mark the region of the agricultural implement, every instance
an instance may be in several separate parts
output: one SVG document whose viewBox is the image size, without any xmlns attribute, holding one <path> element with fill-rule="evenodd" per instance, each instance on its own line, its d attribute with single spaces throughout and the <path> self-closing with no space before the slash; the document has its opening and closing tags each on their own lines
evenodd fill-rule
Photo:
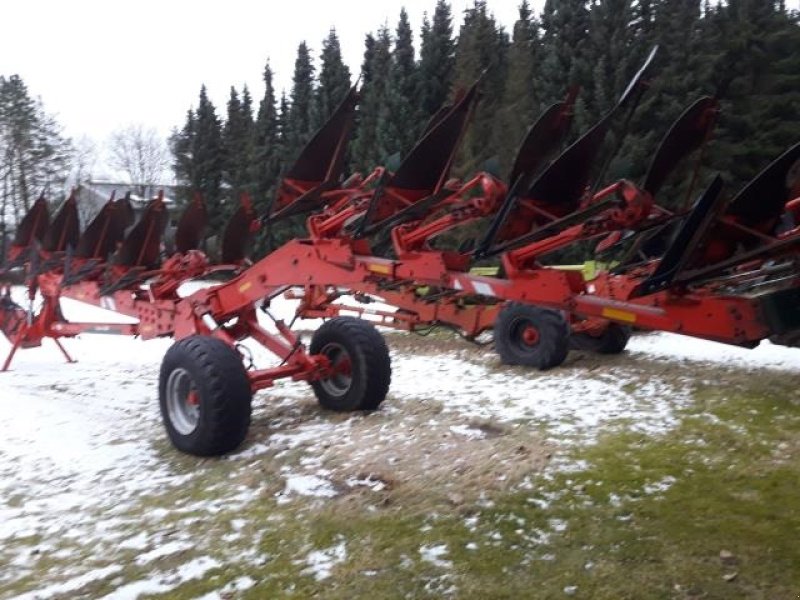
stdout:
<svg viewBox="0 0 800 600">
<path fill-rule="evenodd" d="M 656 207 L 653 198 L 679 159 L 705 141 L 716 109 L 712 99 L 703 99 L 688 109 L 664 140 L 642 187 L 624 180 L 593 192 L 588 190 L 591 171 L 612 120 L 637 95 L 641 71 L 614 110 L 553 160 L 569 125 L 572 96 L 548 109 L 531 130 L 514 165 L 508 185 L 485 172 L 462 184 L 451 180 L 448 174 L 476 97 L 475 86 L 434 117 L 415 148 L 393 174 L 383 169 L 342 181 L 344 158 L 358 98 L 354 88 L 288 171 L 267 215 L 257 216 L 246 197 L 222 237 L 222 265 L 213 265 L 199 249 L 206 218 L 200 198 L 189 205 L 175 232 L 175 253 L 163 260 L 160 245 L 168 217 L 162 197 L 154 199 L 132 229 L 129 206 L 112 198 L 82 235 L 78 235 L 72 198 L 49 226 L 45 202 L 35 205 L 18 229 L 8 264 L 24 271 L 31 304 L 38 293 L 43 303 L 38 312 L 14 304 L 7 292 L 0 301 L 0 327 L 13 343 L 6 369 L 16 349 L 98 328 L 97 324 L 68 323 L 61 314 L 59 299 L 65 296 L 88 301 L 138 319 L 138 324 L 106 324 L 120 334 L 177 338 L 163 360 L 159 381 L 160 406 L 169 437 L 178 449 L 197 455 L 219 455 L 239 446 L 249 427 L 252 394 L 284 378 L 309 382 L 322 406 L 339 411 L 377 408 L 388 392 L 391 370 L 385 341 L 368 321 L 342 315 L 336 300 L 347 294 L 364 301 L 377 296 L 400 311 L 370 311 L 386 324 L 411 330 L 441 324 L 461 329 L 469 338 L 491 328 L 503 361 L 549 369 L 565 360 L 571 337 L 595 340 L 599 351 L 620 351 L 627 339 L 626 326 L 671 331 L 747 346 L 773 335 L 791 335 L 798 327 L 796 248 L 800 235 L 795 226 L 779 232 L 780 219 L 800 212 L 782 183 L 800 155 L 800 145 L 785 153 L 731 201 L 724 197 L 720 179 L 713 180 L 690 210 L 677 215 Z M 579 273 L 543 266 L 542 257 L 573 244 L 600 239 L 603 248 L 626 244 L 640 249 L 656 238 L 655 232 L 667 237 L 666 251 L 642 260 L 630 260 L 588 282 Z M 245 262 L 247 233 L 307 213 L 309 238 L 292 240 L 248 267 Z M 331 317 L 315 333 L 308 348 L 284 321 L 270 317 L 270 301 L 289 292 L 301 299 L 298 316 Z M 244 340 L 253 340 L 279 358 L 278 365 L 258 369 L 247 358 Z M 180 285 L 219 270 L 229 271 L 229 280 L 182 296 Z M 437 248 L 437 239 L 459 227 L 474 227 L 471 243 L 455 249 Z M 489 258 L 499 258 L 504 276 L 475 275 L 469 267 Z"/>
</svg>

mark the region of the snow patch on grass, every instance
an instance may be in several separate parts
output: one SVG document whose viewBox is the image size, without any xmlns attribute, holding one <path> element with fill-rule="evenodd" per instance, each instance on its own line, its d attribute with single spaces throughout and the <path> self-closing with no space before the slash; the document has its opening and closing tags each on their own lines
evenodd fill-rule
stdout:
<svg viewBox="0 0 800 600">
<path fill-rule="evenodd" d="M 303 574 L 308 575 L 313 575 L 316 581 L 321 581 L 330 577 L 333 569 L 337 564 L 343 563 L 346 559 L 347 555 L 345 542 L 341 540 L 338 544 L 322 550 L 315 550 L 309 553 L 305 558 L 305 562 L 308 566 L 303 570 Z"/>
<path fill-rule="evenodd" d="M 441 544 L 432 546 L 424 545 L 419 548 L 419 552 L 421 556 L 422 560 L 440 568 L 452 568 L 453 564 L 452 562 L 443 558 L 448 555 L 448 548 L 446 544 Z"/>
</svg>

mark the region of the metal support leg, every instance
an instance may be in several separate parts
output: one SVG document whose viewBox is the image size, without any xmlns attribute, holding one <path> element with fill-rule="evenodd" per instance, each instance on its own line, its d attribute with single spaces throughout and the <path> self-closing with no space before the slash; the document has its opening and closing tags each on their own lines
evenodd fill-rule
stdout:
<svg viewBox="0 0 800 600">
<path fill-rule="evenodd" d="M 9 368 L 15 354 L 20 345 L 22 340 L 21 336 L 17 336 L 8 355 L 0 372 L 7 372 Z"/>
<path fill-rule="evenodd" d="M 57 338 L 53 338 L 54 343 L 55 343 L 64 356 L 68 363 L 76 363 L 77 361 L 71 357 L 59 340 Z"/>
</svg>

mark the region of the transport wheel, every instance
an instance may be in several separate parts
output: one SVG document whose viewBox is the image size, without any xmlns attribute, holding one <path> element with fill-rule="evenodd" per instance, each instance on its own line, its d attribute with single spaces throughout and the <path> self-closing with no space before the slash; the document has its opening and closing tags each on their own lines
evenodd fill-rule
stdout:
<svg viewBox="0 0 800 600">
<path fill-rule="evenodd" d="M 790 347 L 800 347 L 800 331 L 796 330 L 793 330 L 788 332 L 774 335 L 769 337 L 769 341 L 774 344 Z"/>
<path fill-rule="evenodd" d="M 159 399 L 162 418 L 169 437 L 176 448 L 189 454 L 200 456 L 215 456 L 229 452 L 237 448 L 245 438 L 250 424 L 252 391 L 246 371 L 239 355 L 233 348 L 217 338 L 195 335 L 177 342 L 170 347 L 162 362 L 159 381 Z"/>
<path fill-rule="evenodd" d="M 311 383 L 318 401 L 324 408 L 337 411 L 375 410 L 387 395 L 391 377 L 391 365 L 388 350 L 384 339 L 370 322 L 352 317 L 337 317 L 326 322 L 314 333 L 309 349 L 310 355 L 326 355 L 335 372 L 328 377 Z"/>
<path fill-rule="evenodd" d="M 560 365 L 566 358 L 569 347 L 569 325 L 561 312 L 518 303 L 508 303 L 501 310 L 495 322 L 494 331 L 495 347 L 503 363 L 511 365 L 523 365 L 545 370 Z"/>
<path fill-rule="evenodd" d="M 586 332 L 574 333 L 570 339 L 570 347 L 574 349 L 593 352 L 601 354 L 619 354 L 624 351 L 631 336 L 633 329 L 629 326 L 622 325 L 615 323 L 609 323 L 605 330 L 599 335 L 592 335 Z"/>
</svg>

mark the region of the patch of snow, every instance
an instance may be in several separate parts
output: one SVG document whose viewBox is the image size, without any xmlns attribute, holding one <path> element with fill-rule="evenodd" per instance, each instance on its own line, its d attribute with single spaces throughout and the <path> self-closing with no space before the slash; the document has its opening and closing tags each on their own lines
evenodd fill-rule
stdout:
<svg viewBox="0 0 800 600">
<path fill-rule="evenodd" d="M 486 436 L 485 432 L 479 429 L 463 425 L 449 426 L 449 429 L 452 432 L 470 439 L 481 439 Z"/>
<path fill-rule="evenodd" d="M 286 484 L 284 490 L 279 495 L 278 502 L 287 502 L 292 495 L 310 496 L 330 498 L 339 494 L 333 487 L 330 481 L 315 475 L 288 475 L 286 478 Z"/>
<path fill-rule="evenodd" d="M 518 369 L 494 370 L 450 356 L 412 356 L 394 355 L 393 360 L 393 387 L 395 396 L 442 399 L 445 410 L 476 418 L 505 421 L 526 420 L 542 423 L 555 441 L 575 436 L 591 439 L 610 421 L 625 421 L 627 429 L 653 434 L 669 431 L 679 421 L 675 411 L 689 400 L 689 391 L 679 384 L 655 377 L 645 384 L 628 385 L 631 381 L 621 369 L 608 370 L 588 378 L 585 373 L 564 369 L 541 373 L 527 370 L 520 374 Z M 454 391 L 452 373 L 458 373 L 458 391 Z"/>
<path fill-rule="evenodd" d="M 649 495 L 666 492 L 677 481 L 675 477 L 669 476 L 664 476 L 661 480 L 651 483 L 646 484 L 643 489 L 644 493 Z"/>
<path fill-rule="evenodd" d="M 419 550 L 422 560 L 440 568 L 452 568 L 453 564 L 451 561 L 441 558 L 448 554 L 448 548 L 446 544 L 440 544 L 433 546 L 424 545 L 419 548 Z"/>
<path fill-rule="evenodd" d="M 312 551 L 306 556 L 305 561 L 308 566 L 303 570 L 303 574 L 313 575 L 316 581 L 321 581 L 331 576 L 333 568 L 337 565 L 345 561 L 347 555 L 345 542 L 342 541 L 337 544 L 326 549 Z"/>
<path fill-rule="evenodd" d="M 158 572 L 145 579 L 126 584 L 107 595 L 100 600 L 135 600 L 146 594 L 156 594 L 170 591 L 188 581 L 200 578 L 211 569 L 219 567 L 220 563 L 211 557 L 199 557 L 167 572 Z"/>
<path fill-rule="evenodd" d="M 757 369 L 766 368 L 791 371 L 800 371 L 800 349 L 776 345 L 764 340 L 757 348 L 750 349 L 674 334 L 661 332 L 633 336 L 627 345 L 628 352 L 645 354 L 673 359 L 681 359 L 696 362 L 713 363 L 741 369 Z"/>
<path fill-rule="evenodd" d="M 232 581 L 219 590 L 213 591 L 198 597 L 194 600 L 226 600 L 235 597 L 236 592 L 242 592 L 253 587 L 257 582 L 253 579 L 246 576 L 242 576 Z"/>
<path fill-rule="evenodd" d="M 359 478 L 349 478 L 344 482 L 350 487 L 366 487 L 375 492 L 381 491 L 386 488 L 385 482 L 379 479 L 373 479 L 371 475 L 370 476 Z"/>
<path fill-rule="evenodd" d="M 192 548 L 193 544 L 189 542 L 177 541 L 173 541 L 161 544 L 152 550 L 137 557 L 135 561 L 137 565 L 145 565 L 157 559 L 174 554 L 180 553 Z"/>
<path fill-rule="evenodd" d="M 80 589 L 93 582 L 108 578 L 110 576 L 122 570 L 122 567 L 118 565 L 108 565 L 110 566 L 95 569 L 84 574 L 64 582 L 52 585 L 30 592 L 15 596 L 16 600 L 41 600 L 58 595 L 63 595 Z"/>
</svg>

